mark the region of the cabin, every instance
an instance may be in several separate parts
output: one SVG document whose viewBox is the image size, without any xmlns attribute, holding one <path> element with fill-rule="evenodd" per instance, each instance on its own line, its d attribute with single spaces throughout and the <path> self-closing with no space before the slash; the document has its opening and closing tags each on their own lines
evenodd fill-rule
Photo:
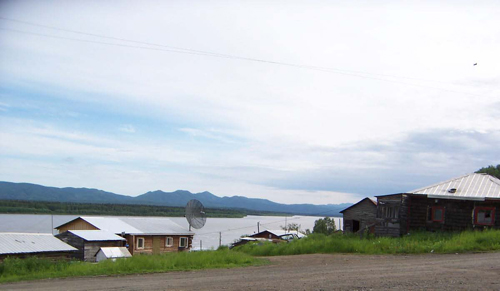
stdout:
<svg viewBox="0 0 500 291">
<path fill-rule="evenodd" d="M 126 239 L 113 233 L 101 230 L 69 230 L 56 235 L 57 238 L 74 247 L 79 250 L 73 254 L 73 258 L 84 261 L 91 262 L 96 262 L 96 254 L 104 247 L 124 247 L 126 244 Z"/>
<path fill-rule="evenodd" d="M 0 233 L 0 262 L 8 257 L 17 258 L 37 257 L 41 258 L 45 258 L 53 260 L 69 260 L 73 253 L 77 251 L 77 249 L 63 242 L 56 238 L 51 234 L 33 233 Z"/>
<path fill-rule="evenodd" d="M 396 237 L 416 231 L 429 231 L 433 232 L 444 231 L 458 231 L 478 229 L 500 229 L 500 179 L 486 174 L 473 173 L 421 188 L 404 193 L 377 196 L 377 223 L 375 227 L 375 234 L 381 236 L 391 236 Z"/>
<path fill-rule="evenodd" d="M 343 214 L 343 233 L 356 233 L 360 231 L 368 230 L 370 233 L 374 233 L 376 221 L 377 209 L 377 203 L 369 198 L 364 198 L 364 199 L 353 205 L 339 212 Z"/>
<path fill-rule="evenodd" d="M 96 262 L 98 262 L 109 259 L 113 260 L 113 261 L 120 258 L 127 258 L 132 256 L 126 247 L 102 247 L 96 255 Z"/>
<path fill-rule="evenodd" d="M 161 253 L 186 251 L 191 250 L 194 233 L 179 225 L 170 219 L 161 217 L 98 217 L 82 216 L 77 218 L 56 227 L 60 234 L 69 230 L 103 230 L 120 236 L 126 239 L 126 245 L 129 251 L 132 255 L 139 254 L 157 254 Z"/>
</svg>

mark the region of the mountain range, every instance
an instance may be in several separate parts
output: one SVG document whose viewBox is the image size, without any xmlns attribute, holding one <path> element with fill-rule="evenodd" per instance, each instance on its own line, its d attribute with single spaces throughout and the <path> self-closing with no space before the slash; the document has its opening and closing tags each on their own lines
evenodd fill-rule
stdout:
<svg viewBox="0 0 500 291">
<path fill-rule="evenodd" d="M 193 193 L 183 190 L 178 190 L 173 192 L 153 191 L 134 197 L 112 193 L 96 189 L 82 188 L 62 188 L 50 187 L 34 184 L 24 183 L 0 182 L 0 200 L 50 201 L 55 202 L 89 203 L 112 204 L 132 204 L 165 206 L 184 207 L 190 199 L 196 199 L 202 202 L 206 208 L 246 209 L 255 211 L 276 212 L 295 214 L 322 216 L 334 216 L 339 215 L 339 211 L 348 207 L 353 204 L 348 203 L 338 204 L 316 205 L 310 204 L 281 204 L 265 199 L 249 198 L 241 196 L 223 197 L 219 197 L 209 192 Z"/>
</svg>

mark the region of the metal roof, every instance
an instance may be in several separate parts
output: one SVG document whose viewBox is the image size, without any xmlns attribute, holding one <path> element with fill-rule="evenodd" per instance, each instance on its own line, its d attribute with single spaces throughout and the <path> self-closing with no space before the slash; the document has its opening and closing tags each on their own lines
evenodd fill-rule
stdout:
<svg viewBox="0 0 500 291">
<path fill-rule="evenodd" d="M 71 230 L 67 231 L 73 234 L 82 238 L 87 241 L 126 241 L 126 239 L 115 234 L 111 232 L 100 230 Z"/>
<path fill-rule="evenodd" d="M 174 235 L 194 235 L 194 232 L 189 231 L 168 218 L 160 217 L 99 217 L 83 216 L 78 218 L 85 220 L 100 230 L 102 230 L 118 234 L 123 233 L 137 235 L 141 234 L 148 235 L 163 235 L 167 234 Z"/>
<path fill-rule="evenodd" d="M 129 251 L 126 247 L 101 247 L 99 253 L 102 253 L 107 258 L 117 258 L 132 257 L 132 256 Z"/>
<path fill-rule="evenodd" d="M 76 251 L 77 249 L 63 242 L 51 234 L 44 234 L 38 233 L 34 234 L 30 233 L 0 233 L 0 254 L 11 254 L 30 253 L 53 252 L 57 252 Z"/>
<path fill-rule="evenodd" d="M 430 197 L 453 199 L 474 199 L 483 200 L 486 198 L 500 199 L 500 179 L 497 178 L 490 175 L 479 173 L 473 173 L 425 187 L 408 192 L 410 194 L 416 194 L 427 195 Z"/>
</svg>

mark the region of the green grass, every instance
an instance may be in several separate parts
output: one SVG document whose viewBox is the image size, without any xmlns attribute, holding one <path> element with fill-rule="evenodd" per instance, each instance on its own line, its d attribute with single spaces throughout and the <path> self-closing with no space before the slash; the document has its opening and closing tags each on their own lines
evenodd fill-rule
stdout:
<svg viewBox="0 0 500 291">
<path fill-rule="evenodd" d="M 0 283 L 27 280 L 83 276 L 112 275 L 131 274 L 189 270 L 213 268 L 229 268 L 265 264 L 265 260 L 254 258 L 249 255 L 242 253 L 231 251 L 227 250 L 192 252 L 170 253 L 159 255 L 140 255 L 125 259 L 121 259 L 114 261 L 109 260 L 96 263 L 91 263 L 76 261 L 59 261 L 55 262 L 40 258 L 29 258 L 25 259 L 9 258 L 5 259 L 0 265 Z"/>
<path fill-rule="evenodd" d="M 454 253 L 475 252 L 500 251 L 500 230 L 489 230 L 487 231 L 467 231 L 459 233 L 432 233 L 426 232 L 416 233 L 399 238 L 377 237 L 371 237 L 363 239 L 353 235 L 333 235 L 327 236 L 319 234 L 310 235 L 309 237 L 287 243 L 275 244 L 270 243 L 258 244 L 249 244 L 236 248 L 234 250 L 256 256 L 267 256 L 290 255 L 320 253 L 347 253 L 370 254 L 405 254 L 440 253 Z"/>
</svg>

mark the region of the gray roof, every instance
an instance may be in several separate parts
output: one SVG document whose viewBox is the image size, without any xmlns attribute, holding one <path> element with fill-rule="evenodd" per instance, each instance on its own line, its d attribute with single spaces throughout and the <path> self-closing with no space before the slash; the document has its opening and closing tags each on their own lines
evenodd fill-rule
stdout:
<svg viewBox="0 0 500 291">
<path fill-rule="evenodd" d="M 145 235 L 163 235 L 167 234 L 174 235 L 194 235 L 194 233 L 176 223 L 168 218 L 162 217 L 99 217 L 83 216 L 78 218 L 85 220 L 100 230 L 107 231 L 112 233 L 119 234 L 123 232 L 127 234 L 138 235 L 142 234 Z"/>
<path fill-rule="evenodd" d="M 490 175 L 479 173 L 473 173 L 425 187 L 407 192 L 410 194 L 416 194 L 427 195 L 430 197 L 453 199 L 467 199 L 484 200 L 485 198 L 494 199 L 500 199 L 500 179 L 497 178 Z"/>
<path fill-rule="evenodd" d="M 76 251 L 77 249 L 63 242 L 51 234 L 13 233 L 0 233 L 0 254 L 13 254 L 30 253 L 53 252 L 63 252 Z"/>
<path fill-rule="evenodd" d="M 67 232 L 73 233 L 73 234 L 82 238 L 87 241 L 125 241 L 126 239 L 111 232 L 100 230 L 70 230 Z"/>
</svg>

